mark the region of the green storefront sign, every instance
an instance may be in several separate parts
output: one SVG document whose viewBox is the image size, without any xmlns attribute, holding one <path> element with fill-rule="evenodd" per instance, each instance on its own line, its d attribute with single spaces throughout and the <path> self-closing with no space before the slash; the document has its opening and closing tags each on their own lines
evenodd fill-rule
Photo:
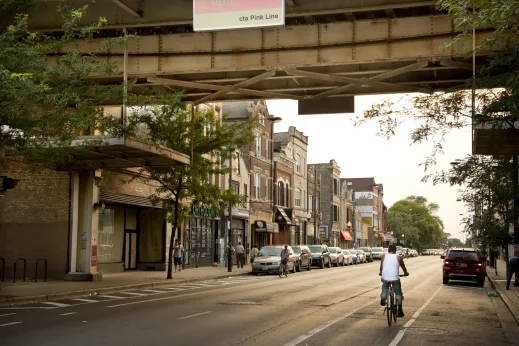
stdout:
<svg viewBox="0 0 519 346">
<path fill-rule="evenodd" d="M 192 206 L 192 215 L 195 216 L 206 217 L 211 218 L 215 218 L 219 216 L 219 211 L 209 206 L 203 205 L 195 205 L 197 206 Z"/>
</svg>

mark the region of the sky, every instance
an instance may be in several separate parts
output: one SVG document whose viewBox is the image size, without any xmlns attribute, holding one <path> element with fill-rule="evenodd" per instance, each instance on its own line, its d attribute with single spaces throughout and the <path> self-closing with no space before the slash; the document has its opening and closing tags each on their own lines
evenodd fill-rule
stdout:
<svg viewBox="0 0 519 346">
<path fill-rule="evenodd" d="M 424 168 L 420 165 L 431 151 L 432 142 L 415 145 L 411 145 L 409 134 L 418 123 L 414 121 L 407 121 L 398 127 L 395 136 L 389 140 L 375 135 L 380 127 L 375 121 L 355 128 L 353 120 L 372 104 L 377 103 L 387 98 L 401 98 L 403 95 L 377 95 L 375 96 L 359 96 L 355 98 L 355 114 L 311 115 L 298 115 L 297 101 L 287 100 L 272 100 L 267 102 L 270 115 L 283 118 L 275 125 L 274 132 L 285 132 L 292 125 L 309 137 L 308 154 L 308 163 L 325 163 L 334 158 L 341 169 L 341 178 L 374 177 L 376 182 L 384 184 L 384 203 L 389 207 L 395 202 L 413 194 L 426 197 L 430 201 L 440 205 L 439 215 L 444 222 L 446 232 L 457 238 L 464 240 L 462 219 L 467 212 L 463 203 L 455 201 L 458 197 L 457 188 L 446 185 L 434 185 L 430 182 L 426 183 L 420 182 L 424 175 Z M 450 163 L 471 153 L 471 129 L 467 128 L 450 132 L 444 147 L 444 154 L 437 158 L 437 165 L 431 168 L 431 172 L 450 169 Z"/>
</svg>

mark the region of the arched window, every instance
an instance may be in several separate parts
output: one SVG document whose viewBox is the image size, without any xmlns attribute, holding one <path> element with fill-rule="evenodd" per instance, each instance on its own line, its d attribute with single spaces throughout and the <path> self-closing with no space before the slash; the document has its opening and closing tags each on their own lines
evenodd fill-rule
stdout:
<svg viewBox="0 0 519 346">
<path fill-rule="evenodd" d="M 280 181 L 279 183 L 278 181 L 278 195 L 277 204 L 281 206 L 285 205 L 284 204 L 284 194 L 285 192 L 284 187 L 284 183 Z"/>
<path fill-rule="evenodd" d="M 286 201 L 285 206 L 290 207 L 290 202 L 288 201 L 290 201 L 289 197 L 290 199 L 289 186 L 287 182 L 286 187 Z"/>
</svg>

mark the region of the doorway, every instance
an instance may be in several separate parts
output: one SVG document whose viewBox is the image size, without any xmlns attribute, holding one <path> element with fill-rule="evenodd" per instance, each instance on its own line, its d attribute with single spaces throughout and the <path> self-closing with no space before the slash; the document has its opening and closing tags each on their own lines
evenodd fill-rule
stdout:
<svg viewBox="0 0 519 346">
<path fill-rule="evenodd" d="M 125 261 L 124 266 L 125 264 L 125 270 L 133 270 L 137 269 L 137 247 L 138 241 L 137 236 L 137 232 L 133 231 L 125 231 Z"/>
</svg>

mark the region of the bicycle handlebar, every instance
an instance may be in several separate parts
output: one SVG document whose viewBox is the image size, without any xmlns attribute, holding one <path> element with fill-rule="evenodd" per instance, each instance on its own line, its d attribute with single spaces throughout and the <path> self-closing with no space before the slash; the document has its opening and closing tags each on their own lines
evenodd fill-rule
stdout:
<svg viewBox="0 0 519 346">
<path fill-rule="evenodd" d="M 399 274 L 399 277 L 404 277 L 409 276 L 409 273 L 405 274 Z M 379 275 L 380 276 L 381 276 L 380 272 Z"/>
</svg>

